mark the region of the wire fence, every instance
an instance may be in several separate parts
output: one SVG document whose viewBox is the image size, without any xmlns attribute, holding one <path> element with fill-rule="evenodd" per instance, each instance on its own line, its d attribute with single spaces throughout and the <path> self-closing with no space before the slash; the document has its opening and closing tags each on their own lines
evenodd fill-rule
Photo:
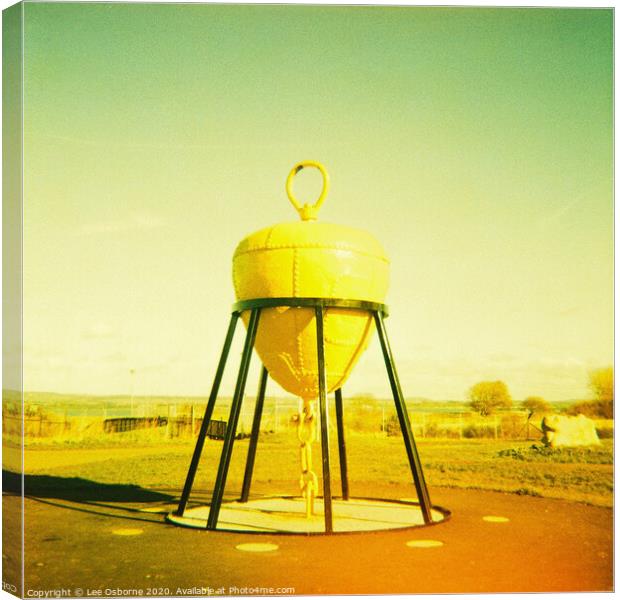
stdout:
<svg viewBox="0 0 620 600">
<path fill-rule="evenodd" d="M 36 405 L 27 405 L 23 419 L 18 410 L 2 410 L 3 436 L 20 437 L 22 429 L 26 439 L 54 439 L 61 440 L 119 436 L 128 432 L 140 432 L 147 437 L 149 433 L 161 438 L 195 438 L 202 426 L 205 404 L 144 404 L 127 406 L 103 405 L 80 412 L 79 408 Z M 526 411 L 510 410 L 484 417 L 470 411 L 422 411 L 410 406 L 410 419 L 414 435 L 418 438 L 470 439 L 478 438 L 530 440 L 541 438 L 540 423 L 542 416 L 532 416 Z M 390 436 L 400 435 L 400 426 L 394 410 L 387 402 L 345 405 L 344 430 L 362 433 L 372 433 Z M 298 427 L 296 402 L 267 399 L 261 421 L 261 432 L 278 433 Z M 222 438 L 227 423 L 229 406 L 225 403 L 215 410 L 209 428 L 211 438 Z M 241 413 L 237 435 L 244 438 L 251 431 L 254 406 L 248 402 Z M 330 409 L 330 428 L 335 429 L 335 413 Z"/>
</svg>

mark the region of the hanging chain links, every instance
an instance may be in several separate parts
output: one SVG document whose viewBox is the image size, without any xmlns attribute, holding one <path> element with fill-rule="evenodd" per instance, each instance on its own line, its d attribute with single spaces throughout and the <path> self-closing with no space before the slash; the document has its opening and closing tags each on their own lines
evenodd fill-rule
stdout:
<svg viewBox="0 0 620 600">
<path fill-rule="evenodd" d="M 303 497 L 306 503 L 306 517 L 309 518 L 314 514 L 314 500 L 316 496 L 318 488 L 318 481 L 316 473 L 312 469 L 312 444 L 316 437 L 316 431 L 315 414 L 312 400 L 304 399 L 301 402 L 298 424 L 298 436 L 300 443 L 300 452 L 301 468 L 300 485 Z"/>
</svg>

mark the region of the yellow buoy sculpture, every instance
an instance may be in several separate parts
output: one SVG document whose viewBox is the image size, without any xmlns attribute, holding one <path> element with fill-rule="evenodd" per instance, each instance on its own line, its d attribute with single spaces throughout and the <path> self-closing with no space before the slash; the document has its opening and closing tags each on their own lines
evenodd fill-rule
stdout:
<svg viewBox="0 0 620 600">
<path fill-rule="evenodd" d="M 301 221 L 277 224 L 254 233 L 242 240 L 233 256 L 233 281 L 237 299 L 244 300 L 255 298 L 349 298 L 382 304 L 386 295 L 389 277 L 389 262 L 381 245 L 369 232 L 318 221 L 318 211 L 328 192 L 328 175 L 320 163 L 306 161 L 294 166 L 287 180 L 287 191 L 289 198 L 301 217 Z M 317 344 L 314 309 L 289 306 L 263 309 L 256 339 L 256 349 L 270 376 L 286 390 L 304 399 L 316 399 L 318 394 Z M 367 345 L 374 328 L 371 315 L 366 311 L 327 307 L 324 316 L 325 354 L 328 392 L 341 388 Z M 300 206 L 291 189 L 292 178 L 301 169 L 310 166 L 318 167 L 323 176 L 323 190 L 316 204 Z M 246 313 L 242 316 L 247 325 L 250 314 Z"/>
<path fill-rule="evenodd" d="M 268 376 L 299 399 L 298 431 L 301 467 L 300 486 L 308 529 L 298 523 L 294 526 L 313 533 L 314 500 L 319 496 L 319 477 L 313 467 L 312 449 L 316 434 L 316 417 L 319 416 L 324 533 L 334 532 L 330 467 L 328 411 L 327 395 L 334 391 L 340 473 L 342 492 L 344 530 L 357 530 L 360 526 L 373 529 L 372 517 L 359 511 L 374 511 L 365 503 L 350 503 L 344 432 L 342 388 L 373 334 L 377 331 L 409 463 L 419 502 L 415 505 L 423 525 L 446 518 L 450 512 L 431 505 L 406 407 L 384 325 L 387 309 L 384 303 L 389 282 L 389 261 L 381 245 L 370 233 L 349 227 L 318 221 L 318 212 L 328 193 L 329 179 L 325 168 L 315 160 L 295 164 L 286 181 L 286 192 L 302 220 L 274 225 L 249 235 L 238 244 L 233 257 L 233 280 L 236 298 L 228 330 L 178 508 L 169 518 L 174 523 L 191 526 L 201 523 L 209 530 L 217 529 L 252 353 L 255 348 L 263 364 L 256 403 L 240 500 L 232 508 L 228 505 L 227 520 L 231 527 L 240 506 L 248 503 Z M 210 505 L 206 517 L 199 517 L 200 509 L 189 509 L 193 516 L 187 517 L 186 511 L 197 468 L 210 424 L 238 319 L 243 320 L 247 330 Z M 305 167 L 317 168 L 323 176 L 323 188 L 316 203 L 300 205 L 291 189 L 296 174 Z M 273 531 L 273 526 L 255 525 L 249 528 L 253 531 Z M 392 519 L 383 516 L 375 522 L 383 526 Z M 404 526 L 397 518 L 390 527 L 408 526 L 406 516 Z M 293 501 L 282 498 L 279 508 Z M 269 510 L 263 506 L 260 511 L 262 519 Z M 319 411 L 314 410 L 318 398 Z M 271 508 L 280 515 L 281 509 Z"/>
</svg>

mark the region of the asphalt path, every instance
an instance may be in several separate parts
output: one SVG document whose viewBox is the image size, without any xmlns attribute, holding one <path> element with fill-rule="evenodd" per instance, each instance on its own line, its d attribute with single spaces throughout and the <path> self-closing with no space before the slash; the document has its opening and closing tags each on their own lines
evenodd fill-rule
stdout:
<svg viewBox="0 0 620 600">
<path fill-rule="evenodd" d="M 37 597 L 50 590 L 68 590 L 71 597 L 116 597 L 138 595 L 253 595 L 263 592 L 294 594 L 362 594 L 613 591 L 613 510 L 560 500 L 484 491 L 431 487 L 432 502 L 453 512 L 449 521 L 430 527 L 384 532 L 315 536 L 213 532 L 183 528 L 165 522 L 164 513 L 173 506 L 179 490 L 142 490 L 142 496 L 130 495 L 124 500 L 121 493 L 72 495 L 46 490 L 25 499 L 25 596 Z M 20 524 L 16 516 L 22 499 L 6 491 L 3 498 L 3 526 L 6 539 L 18 541 Z M 374 487 L 372 496 L 412 497 L 412 485 Z M 18 581 L 19 564 L 9 556 L 4 557 L 4 581 Z M 248 552 L 236 548 L 243 543 L 272 544 L 266 552 Z M 406 544 L 421 540 L 433 542 L 417 548 Z M 485 517 L 502 517 L 506 520 L 485 520 Z"/>
</svg>

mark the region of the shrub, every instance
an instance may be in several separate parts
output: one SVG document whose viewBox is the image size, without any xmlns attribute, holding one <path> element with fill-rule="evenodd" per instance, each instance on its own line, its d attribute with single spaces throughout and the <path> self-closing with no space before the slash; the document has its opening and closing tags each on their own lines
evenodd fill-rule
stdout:
<svg viewBox="0 0 620 600">
<path fill-rule="evenodd" d="M 584 401 L 575 403 L 566 410 L 566 415 L 575 415 L 582 414 L 588 417 L 595 417 L 609 419 L 613 419 L 613 400 L 594 400 L 590 401 Z"/>
<path fill-rule="evenodd" d="M 525 495 L 537 497 L 542 497 L 542 494 L 535 490 L 531 488 L 522 487 L 514 491 L 518 495 Z"/>
<path fill-rule="evenodd" d="M 612 428 L 596 428 L 597 436 L 598 434 L 599 439 L 610 439 L 614 437 L 614 429 Z"/>
<path fill-rule="evenodd" d="M 522 408 L 528 411 L 532 417 L 535 413 L 542 414 L 547 412 L 551 412 L 551 405 L 546 401 L 542 398 L 538 396 L 530 396 L 525 399 L 521 404 Z"/>
<path fill-rule="evenodd" d="M 511 458 L 517 460 L 525 460 L 525 457 L 522 451 L 516 449 L 511 448 L 505 449 L 497 452 L 497 457 L 502 457 Z"/>
<path fill-rule="evenodd" d="M 435 422 L 431 422 L 431 423 L 426 424 L 423 431 L 423 436 L 425 437 L 434 438 L 439 437 L 439 430 L 438 426 Z"/>
<path fill-rule="evenodd" d="M 401 434 L 400 424 L 396 415 L 391 415 L 387 420 L 385 425 L 386 431 L 387 436 L 391 437 L 396 436 L 400 436 Z"/>
<path fill-rule="evenodd" d="M 495 436 L 495 429 L 493 426 L 483 425 L 467 425 L 463 430 L 462 434 L 464 438 L 470 439 L 475 438 L 487 438 Z"/>
<path fill-rule="evenodd" d="M 502 438 L 513 439 L 518 439 L 524 436 L 527 422 L 522 413 L 509 413 L 501 416 L 501 421 L 498 433 Z M 531 423 L 532 427 L 535 423 Z"/>
<path fill-rule="evenodd" d="M 509 458 L 529 462 L 579 463 L 596 464 L 613 464 L 613 452 L 611 448 L 607 447 L 575 447 L 553 448 L 542 445 L 533 444 L 529 448 L 505 449 L 497 452 L 495 456 L 499 458 Z"/>
</svg>

